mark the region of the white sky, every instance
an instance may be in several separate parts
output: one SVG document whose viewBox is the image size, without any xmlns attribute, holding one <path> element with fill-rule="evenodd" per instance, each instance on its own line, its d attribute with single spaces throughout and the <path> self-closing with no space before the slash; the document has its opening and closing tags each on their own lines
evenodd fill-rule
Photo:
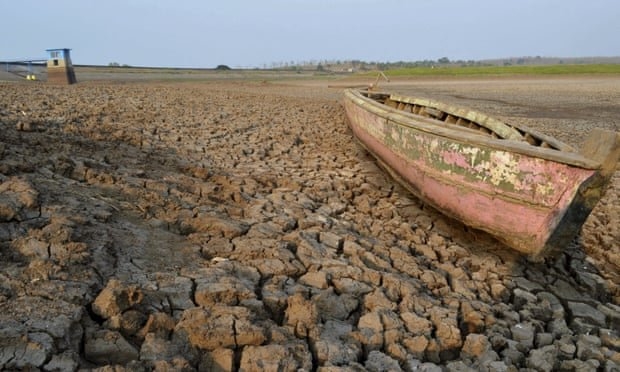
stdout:
<svg viewBox="0 0 620 372">
<path fill-rule="evenodd" d="M 620 56 L 620 0 L 256 0 L 175 0 L 0 0 L 0 60 L 45 57 L 45 48 L 71 48 L 73 64 L 106 64 L 114 62 L 136 66 L 209 67 L 225 64 L 234 67 L 264 67 L 276 62 L 319 60 L 410 61 L 447 57 L 451 60 L 462 60 L 531 56 L 561 57 Z"/>
</svg>

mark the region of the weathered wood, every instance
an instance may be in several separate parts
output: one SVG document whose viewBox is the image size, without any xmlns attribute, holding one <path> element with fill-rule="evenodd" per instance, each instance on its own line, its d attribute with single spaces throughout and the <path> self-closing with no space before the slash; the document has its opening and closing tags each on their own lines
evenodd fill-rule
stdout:
<svg viewBox="0 0 620 372">
<path fill-rule="evenodd" d="M 444 113 L 441 111 L 437 109 L 435 109 L 431 107 L 424 107 L 424 113 L 431 117 L 435 118 L 439 120 L 443 117 Z"/>
<path fill-rule="evenodd" d="M 549 160 L 564 162 L 577 166 L 592 169 L 598 168 L 600 164 L 575 152 L 571 147 L 556 140 L 550 137 L 537 134 L 538 138 L 545 138 L 546 141 L 554 144 L 556 148 L 563 151 L 540 148 L 532 146 L 523 141 L 498 141 L 489 137 L 488 140 L 479 136 L 463 134 L 462 128 L 455 126 L 454 129 L 450 128 L 437 128 L 435 120 L 418 116 L 415 122 L 418 130 L 419 130 L 455 139 L 461 139 L 475 143 L 482 143 L 483 145 L 512 152 L 516 152 Z M 388 99 L 384 105 L 372 100 L 367 99 L 358 92 L 354 90 L 347 90 L 344 95 L 352 95 L 351 99 L 361 105 L 368 105 L 364 108 L 370 112 L 388 118 L 405 126 L 410 126 L 412 122 L 410 114 L 386 107 L 395 104 L 393 100 Z M 374 101 L 377 104 L 367 104 Z M 508 138 L 501 137 L 505 140 Z"/>
<path fill-rule="evenodd" d="M 457 118 L 455 116 L 448 114 L 445 120 L 445 122 L 452 124 L 456 124 L 457 120 Z"/>
<path fill-rule="evenodd" d="M 581 153 L 584 156 L 601 163 L 601 175 L 606 176 L 611 175 L 616 169 L 618 165 L 618 159 L 620 159 L 620 133 L 608 131 L 597 128 L 595 128 L 586 139 L 582 148 Z"/>
<path fill-rule="evenodd" d="M 476 228 L 489 232 L 507 245 L 527 255 L 537 256 L 552 252 L 563 246 L 578 233 L 582 224 L 603 194 L 620 156 L 620 133 L 596 130 L 587 141 L 581 153 L 566 150 L 570 147 L 552 138 L 530 130 L 523 126 L 510 126 L 480 113 L 451 107 L 432 101 L 430 112 L 441 111 L 447 115 L 445 122 L 397 109 L 399 102 L 407 102 L 426 111 L 425 100 L 384 94 L 372 96 L 378 100 L 368 98 L 364 92 L 349 90 L 344 92 L 347 122 L 358 139 L 394 177 L 413 193 L 446 214 Z M 462 127 L 469 124 L 473 129 Z"/>
</svg>

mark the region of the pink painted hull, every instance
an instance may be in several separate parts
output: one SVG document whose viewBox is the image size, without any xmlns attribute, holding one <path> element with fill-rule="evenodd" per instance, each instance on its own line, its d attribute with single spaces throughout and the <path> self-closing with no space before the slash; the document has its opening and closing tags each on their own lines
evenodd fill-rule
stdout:
<svg viewBox="0 0 620 372">
<path fill-rule="evenodd" d="M 352 92 L 346 92 L 344 104 L 348 123 L 356 138 L 391 172 L 393 176 L 419 197 L 446 214 L 472 227 L 486 231 L 509 246 L 523 253 L 536 257 L 550 250 L 563 249 L 557 244 L 564 244 L 579 231 L 556 231 L 567 219 L 576 213 L 570 209 L 581 208 L 575 202 L 582 186 L 595 175 L 596 169 L 589 169 L 503 149 L 499 146 L 472 143 L 470 135 L 468 140 L 458 140 L 458 132 L 453 136 L 439 135 L 424 128 L 416 128 L 415 122 L 411 122 L 412 115 L 394 115 L 393 109 L 385 108 L 385 116 L 381 112 L 382 108 L 369 110 L 368 106 L 374 104 L 362 102 Z"/>
</svg>

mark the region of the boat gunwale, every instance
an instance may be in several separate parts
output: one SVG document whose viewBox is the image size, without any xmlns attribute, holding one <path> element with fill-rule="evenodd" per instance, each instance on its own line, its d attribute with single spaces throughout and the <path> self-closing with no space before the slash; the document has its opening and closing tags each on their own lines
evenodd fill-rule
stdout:
<svg viewBox="0 0 620 372">
<path fill-rule="evenodd" d="M 344 95 L 359 107 L 363 109 L 402 126 L 408 127 L 423 132 L 475 145 L 480 145 L 498 150 L 512 152 L 557 162 L 586 169 L 600 169 L 601 163 L 586 157 L 576 152 L 570 152 L 563 150 L 552 149 L 533 146 L 526 142 L 507 139 L 493 138 L 480 134 L 463 131 L 458 128 L 454 129 L 438 125 L 434 120 L 400 110 L 380 103 L 373 99 L 365 96 L 357 89 L 346 89 Z M 377 92 L 370 92 L 374 94 L 384 94 Z M 523 131 L 527 128 L 519 127 Z M 386 93 L 388 98 L 390 93 Z"/>
<path fill-rule="evenodd" d="M 574 148 L 554 138 L 522 125 L 508 124 L 500 120 L 478 111 L 455 106 L 431 99 L 425 98 L 414 97 L 398 94 L 389 94 L 390 99 L 400 102 L 418 105 L 440 110 L 446 114 L 466 119 L 497 133 L 501 139 L 508 140 L 513 140 L 519 142 L 526 140 L 520 132 L 520 130 L 550 145 L 552 149 L 561 151 L 572 152 L 577 152 Z M 498 132 L 497 127 L 503 127 L 503 133 Z"/>
</svg>

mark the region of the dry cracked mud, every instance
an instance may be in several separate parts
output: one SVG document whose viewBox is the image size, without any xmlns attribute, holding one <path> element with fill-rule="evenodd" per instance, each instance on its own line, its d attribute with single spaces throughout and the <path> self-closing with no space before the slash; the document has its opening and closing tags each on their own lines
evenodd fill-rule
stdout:
<svg viewBox="0 0 620 372">
<path fill-rule="evenodd" d="M 616 172 L 608 192 L 587 221 L 580 236 L 556 258 L 531 263 L 488 236 L 442 216 L 389 179 L 357 143 L 344 123 L 340 91 L 322 82 L 234 82 L 154 83 L 87 82 L 67 87 L 12 83 L 0 83 L 0 370 L 189 371 L 465 371 L 476 370 L 499 371 L 615 371 L 620 369 L 620 172 Z M 573 79 L 398 81 L 389 88 L 479 109 L 508 121 L 519 121 L 577 147 L 592 126 L 620 130 L 620 79 L 583 78 Z"/>
</svg>

